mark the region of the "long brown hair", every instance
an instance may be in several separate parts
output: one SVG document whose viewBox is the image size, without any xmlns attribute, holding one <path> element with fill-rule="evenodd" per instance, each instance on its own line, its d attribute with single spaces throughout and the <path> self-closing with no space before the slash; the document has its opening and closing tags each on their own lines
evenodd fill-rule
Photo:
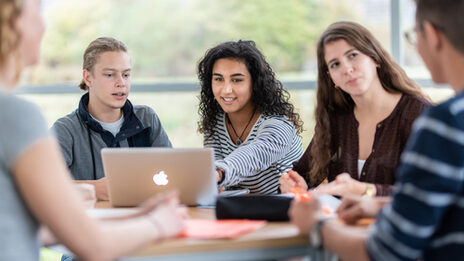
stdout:
<svg viewBox="0 0 464 261">
<path fill-rule="evenodd" d="M 325 61 L 325 56 L 324 49 L 327 44 L 339 40 L 344 40 L 362 53 L 373 59 L 375 63 L 379 65 L 377 69 L 377 74 L 383 88 L 390 93 L 405 93 L 430 100 L 415 82 L 407 76 L 403 69 L 398 65 L 381 45 L 367 29 L 356 23 L 343 21 L 331 24 L 323 33 L 318 42 L 317 47 L 318 78 L 317 85 L 317 103 L 315 111 L 315 133 L 311 145 L 312 167 L 310 173 L 310 181 L 312 185 L 317 185 L 327 177 L 329 164 L 333 153 L 330 149 L 331 139 L 331 131 L 330 120 L 331 116 L 341 112 L 347 112 L 354 109 L 354 102 L 349 94 L 343 91 L 339 88 L 335 88 L 334 84 L 328 73 L 328 67 Z"/>
</svg>

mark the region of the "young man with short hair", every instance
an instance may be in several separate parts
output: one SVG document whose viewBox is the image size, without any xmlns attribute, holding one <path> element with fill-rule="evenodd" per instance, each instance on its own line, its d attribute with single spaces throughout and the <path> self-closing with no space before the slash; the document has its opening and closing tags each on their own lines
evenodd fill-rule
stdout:
<svg viewBox="0 0 464 261">
<path fill-rule="evenodd" d="M 98 199 L 108 200 L 107 190 L 100 153 L 101 149 L 107 147 L 171 147 L 171 143 L 156 113 L 148 106 L 137 105 L 133 106 L 128 99 L 131 85 L 131 61 L 125 44 L 113 38 L 107 37 L 102 37 L 93 41 L 87 48 L 84 54 L 83 71 L 83 79 L 79 87 L 88 92 L 82 96 L 78 109 L 66 116 L 57 120 L 52 127 L 58 139 L 66 162 L 73 176 L 77 183 L 89 183 L 94 185 Z"/>
</svg>

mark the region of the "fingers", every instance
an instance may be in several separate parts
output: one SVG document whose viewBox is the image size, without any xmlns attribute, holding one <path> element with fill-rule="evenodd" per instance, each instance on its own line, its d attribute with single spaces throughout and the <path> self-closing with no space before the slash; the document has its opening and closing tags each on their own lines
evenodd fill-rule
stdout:
<svg viewBox="0 0 464 261">
<path fill-rule="evenodd" d="M 342 173 L 337 176 L 334 181 L 327 184 L 321 185 L 317 188 L 318 193 L 324 193 L 333 195 L 344 196 L 352 194 L 353 195 L 361 195 L 365 190 L 365 183 L 364 183 L 352 178 L 349 173 Z"/>
<path fill-rule="evenodd" d="M 292 180 L 296 180 L 300 178 L 302 177 L 298 174 L 298 172 L 291 170 L 289 170 L 288 173 L 289 178 L 294 179 Z"/>
<path fill-rule="evenodd" d="M 280 179 L 279 177 L 279 182 L 281 183 L 290 181 L 290 178 L 288 172 L 283 172 L 281 175 Z"/>
<path fill-rule="evenodd" d="M 338 183 L 344 183 L 348 182 L 352 179 L 350 175 L 351 174 L 346 173 L 342 173 L 338 175 L 335 180 Z"/>
<path fill-rule="evenodd" d="M 306 190 L 308 189 L 308 184 L 307 186 L 306 182 L 303 177 L 299 175 L 296 171 L 290 170 L 287 172 L 282 173 L 280 180 L 279 178 L 280 185 L 280 189 L 282 193 L 288 193 L 290 192 L 292 188 L 297 187 Z"/>
<path fill-rule="evenodd" d="M 178 192 L 176 191 L 169 191 L 171 192 L 162 193 L 148 199 L 138 206 L 142 208 L 142 213 L 146 213 L 151 211 L 160 205 L 168 203 L 171 203 L 175 205 L 178 205 L 179 201 L 178 196 Z"/>
<path fill-rule="evenodd" d="M 163 239 L 175 236 L 179 234 L 184 227 L 184 218 L 186 215 L 186 208 L 179 208 L 177 204 L 175 204 L 174 200 L 170 200 L 163 204 L 160 205 L 156 208 L 149 212 L 146 216 L 154 226 L 157 232 L 156 237 L 158 239 Z"/>
<path fill-rule="evenodd" d="M 288 213 L 292 223 L 294 223 L 298 228 L 301 234 L 308 234 L 310 229 L 322 216 L 319 202 L 316 197 L 314 200 L 308 201 L 293 200 Z"/>
<path fill-rule="evenodd" d="M 97 200 L 95 189 L 95 187 L 94 186 L 89 184 L 82 183 L 80 184 L 74 184 L 76 185 L 80 185 L 80 187 L 79 189 L 86 209 L 88 209 L 93 208 Z"/>
<path fill-rule="evenodd" d="M 93 185 L 85 183 L 73 183 L 73 187 L 77 190 L 82 200 L 87 201 L 87 200 L 91 200 L 96 201 L 96 197 L 95 188 Z"/>
<path fill-rule="evenodd" d="M 292 187 L 293 188 L 295 186 L 295 182 L 290 178 L 287 172 L 284 172 L 279 179 L 281 193 L 289 193 Z"/>
<path fill-rule="evenodd" d="M 330 183 L 321 185 L 316 188 L 317 189 L 317 193 L 320 194 L 338 195 L 342 194 L 341 192 L 343 189 L 344 185 L 342 184 L 337 184 L 336 182 L 332 182 Z"/>
<path fill-rule="evenodd" d="M 352 210 L 359 204 L 360 198 L 360 197 L 351 196 L 347 195 L 348 196 L 343 197 L 342 201 L 337 210 L 336 211 L 339 217 L 346 221 L 344 222 L 350 221 L 353 215 Z"/>
<path fill-rule="evenodd" d="M 347 223 L 351 224 L 356 223 L 359 219 L 369 217 L 374 217 L 377 212 L 375 206 L 371 203 L 375 202 L 375 199 L 352 195 L 350 196 L 346 195 L 343 199 L 342 202 L 337 210 L 339 217 Z"/>
<path fill-rule="evenodd" d="M 295 171 L 291 170 L 288 173 L 289 177 L 294 181 L 296 186 L 301 188 L 305 190 L 309 189 L 308 188 L 308 186 L 304 178 L 299 174 Z"/>
<path fill-rule="evenodd" d="M 179 206 L 177 209 L 178 214 L 179 214 L 182 219 L 188 219 L 189 217 L 187 209 L 187 207 L 183 206 Z"/>
<path fill-rule="evenodd" d="M 294 182 L 297 183 L 301 183 L 301 181 L 305 182 L 302 176 L 301 176 L 296 172 L 292 170 L 291 169 L 288 173 L 288 178 Z"/>
<path fill-rule="evenodd" d="M 359 204 L 355 204 L 354 206 L 353 204 L 350 208 L 346 208 L 338 213 L 339 218 L 340 218 L 347 223 L 350 224 L 356 223 L 360 218 L 364 217 L 364 213 L 363 213 L 362 209 Z"/>
<path fill-rule="evenodd" d="M 349 195 L 347 195 L 343 197 L 341 202 L 337 210 L 337 213 L 344 211 L 346 209 L 350 208 L 354 205 L 358 203 L 360 199 L 361 198 Z"/>
</svg>

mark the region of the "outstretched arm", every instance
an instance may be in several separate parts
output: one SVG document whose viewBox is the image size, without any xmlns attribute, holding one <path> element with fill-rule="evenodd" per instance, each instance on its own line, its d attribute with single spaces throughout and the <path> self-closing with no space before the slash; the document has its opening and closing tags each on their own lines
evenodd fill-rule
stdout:
<svg viewBox="0 0 464 261">
<path fill-rule="evenodd" d="M 85 212 L 83 204 L 72 186 L 71 180 L 63 160 L 57 143 L 54 139 L 46 138 L 39 140 L 20 154 L 12 167 L 13 175 L 19 190 L 30 210 L 39 221 L 50 229 L 54 236 L 79 257 L 86 260 L 108 260 L 129 253 L 142 245 L 154 240 L 175 235 L 181 228 L 181 218 L 177 212 L 175 200 L 163 204 L 144 215 L 126 220 L 99 222 L 88 217 Z M 161 220 L 164 224 L 169 223 L 176 228 L 171 231 L 164 231 L 160 224 Z"/>
<path fill-rule="evenodd" d="M 263 123 L 260 128 L 255 139 L 250 143 L 239 147 L 224 159 L 216 161 L 216 166 L 224 170 L 225 177 L 221 185 L 228 186 L 235 185 L 247 177 L 255 174 L 262 170 L 266 169 L 272 164 L 286 155 L 291 148 L 292 144 L 292 139 L 296 131 L 292 124 L 286 121 L 274 119 L 270 119 Z"/>
</svg>

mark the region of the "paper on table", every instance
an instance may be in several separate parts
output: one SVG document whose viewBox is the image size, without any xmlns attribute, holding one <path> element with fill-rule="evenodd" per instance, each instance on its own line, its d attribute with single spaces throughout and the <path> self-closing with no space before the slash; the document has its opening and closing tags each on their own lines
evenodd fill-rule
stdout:
<svg viewBox="0 0 464 261">
<path fill-rule="evenodd" d="M 217 220 L 195 219 L 185 220 L 186 227 L 180 236 L 187 238 L 206 239 L 229 238 L 236 238 L 240 236 L 254 231 L 262 227 L 267 223 L 263 220 Z"/>
<path fill-rule="evenodd" d="M 185 221 L 186 229 L 181 233 L 180 237 L 203 239 L 228 238 L 235 238 L 254 231 L 260 228 L 266 224 L 266 221 L 256 220 L 217 220 L 195 219 L 187 219 Z M 95 218 L 100 218 L 119 217 L 134 214 L 137 210 L 135 209 L 122 208 L 118 209 L 90 209 L 86 211 L 88 215 Z"/>
<path fill-rule="evenodd" d="M 331 195 L 325 194 L 320 194 L 316 196 L 319 200 L 322 207 L 323 213 L 326 217 L 335 217 L 337 216 L 336 211 L 341 202 L 341 200 Z"/>
</svg>

